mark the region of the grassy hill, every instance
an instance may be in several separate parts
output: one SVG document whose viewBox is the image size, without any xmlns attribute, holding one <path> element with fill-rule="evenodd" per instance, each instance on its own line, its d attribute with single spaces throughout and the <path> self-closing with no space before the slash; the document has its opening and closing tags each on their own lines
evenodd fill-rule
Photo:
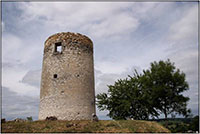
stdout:
<svg viewBox="0 0 200 134">
<path fill-rule="evenodd" d="M 80 121 L 60 121 L 56 120 L 58 121 L 43 121 L 23 122 L 19 122 L 9 121 L 5 123 L 2 123 L 2 132 L 10 132 L 14 133 L 18 132 L 22 133 L 26 132 L 33 133 L 42 133 L 46 132 L 50 133 L 57 132 L 55 133 L 66 132 L 89 132 L 96 133 L 94 132 L 103 133 L 121 133 L 119 132 L 127 133 L 142 132 L 140 133 L 151 132 L 157 133 L 161 132 L 165 133 L 170 132 L 170 131 L 159 124 L 155 122 L 151 121 L 147 121 L 129 120 L 120 120 L 116 121 L 112 120 L 101 120 L 97 122 L 87 121 L 88 120 Z"/>
</svg>

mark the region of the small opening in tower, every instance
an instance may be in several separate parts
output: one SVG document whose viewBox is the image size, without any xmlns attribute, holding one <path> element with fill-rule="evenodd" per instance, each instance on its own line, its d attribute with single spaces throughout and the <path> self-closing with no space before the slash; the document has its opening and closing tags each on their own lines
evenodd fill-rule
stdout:
<svg viewBox="0 0 200 134">
<path fill-rule="evenodd" d="M 61 42 L 57 42 L 56 44 L 55 42 L 55 52 L 57 52 L 61 53 L 62 51 L 62 46 Z"/>
<path fill-rule="evenodd" d="M 57 74 L 53 74 L 55 75 L 52 77 L 57 78 Z"/>
</svg>

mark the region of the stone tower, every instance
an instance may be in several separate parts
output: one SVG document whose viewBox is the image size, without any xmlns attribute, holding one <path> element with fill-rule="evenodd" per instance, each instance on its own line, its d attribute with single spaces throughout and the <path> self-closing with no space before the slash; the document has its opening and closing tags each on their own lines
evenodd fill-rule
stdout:
<svg viewBox="0 0 200 134">
<path fill-rule="evenodd" d="M 92 113 L 96 114 L 95 111 L 95 102 L 94 79 L 94 75 L 93 52 L 93 44 L 91 40 L 87 37 L 83 35 L 76 33 L 63 33 L 58 33 L 51 36 L 45 41 L 44 48 L 43 62 L 40 95 L 39 120 L 43 120 L 50 116 L 56 116 L 60 120 L 88 120 L 92 119 Z"/>
</svg>

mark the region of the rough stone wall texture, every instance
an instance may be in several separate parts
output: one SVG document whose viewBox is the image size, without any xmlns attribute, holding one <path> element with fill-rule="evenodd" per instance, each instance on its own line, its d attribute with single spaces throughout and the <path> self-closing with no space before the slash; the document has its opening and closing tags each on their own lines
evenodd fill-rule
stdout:
<svg viewBox="0 0 200 134">
<path fill-rule="evenodd" d="M 83 35 L 75 33 L 68 33 L 60 33 L 50 36 L 45 42 L 43 60 L 42 74 L 40 96 L 39 120 L 42 120 L 50 116 L 55 116 L 61 120 L 88 120 L 92 119 L 92 113 L 96 114 L 95 107 L 94 75 L 93 54 L 93 44 L 91 40 L 87 37 Z M 62 52 L 56 52 L 56 47 L 55 43 L 59 43 L 59 41 L 62 45 Z"/>
</svg>

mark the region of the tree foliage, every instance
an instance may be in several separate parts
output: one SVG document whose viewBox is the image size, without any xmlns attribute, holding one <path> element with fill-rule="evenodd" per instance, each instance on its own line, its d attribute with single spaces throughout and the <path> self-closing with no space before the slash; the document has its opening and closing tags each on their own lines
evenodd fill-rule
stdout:
<svg viewBox="0 0 200 134">
<path fill-rule="evenodd" d="M 129 76 L 129 79 L 125 79 L 123 80 L 121 79 L 114 83 L 116 84 L 112 85 L 108 85 L 109 89 L 107 95 L 106 93 L 98 94 L 97 96 L 98 102 L 97 104 L 101 111 L 102 110 L 106 109 L 109 110 L 109 116 L 115 119 L 125 119 L 129 118 L 140 119 L 148 119 L 149 115 L 149 106 L 152 106 L 150 105 L 146 105 L 148 102 L 149 104 L 148 100 L 142 90 L 140 81 L 141 76 L 137 75 L 137 73 L 134 73 L 134 77 Z"/>
<path fill-rule="evenodd" d="M 183 96 L 182 92 L 183 92 L 189 89 L 188 84 L 185 79 L 185 74 L 175 67 L 174 63 L 172 63 L 168 60 L 164 61 L 155 62 L 151 63 L 151 69 L 143 70 L 143 74 L 139 74 L 135 69 L 133 76 L 128 76 L 128 78 L 116 81 L 114 85 L 109 85 L 108 93 L 102 93 L 97 95 L 97 105 L 100 110 L 108 110 L 109 112 L 108 116 L 114 119 L 125 119 L 129 118 L 138 119 L 147 119 L 151 116 L 152 118 L 157 117 L 161 114 L 164 114 L 166 119 L 168 114 L 181 114 L 186 116 L 191 112 L 187 108 L 187 103 L 190 98 Z"/>
<path fill-rule="evenodd" d="M 189 86 L 185 79 L 185 74 L 175 67 L 174 63 L 171 63 L 170 60 L 166 60 L 168 61 L 163 61 L 155 62 L 151 63 L 151 66 L 149 70 L 144 71 L 144 77 L 149 78 L 147 82 L 149 83 L 145 82 L 142 84 L 147 84 L 146 87 L 151 90 L 150 94 L 153 98 L 153 104 L 155 108 L 165 115 L 165 118 L 167 118 L 167 115 L 175 113 L 176 114 L 181 114 L 187 117 L 189 112 L 190 114 L 190 110 L 187 107 L 187 103 L 190 99 L 187 97 L 183 96 L 182 92 L 183 92 L 189 89 Z"/>
</svg>

